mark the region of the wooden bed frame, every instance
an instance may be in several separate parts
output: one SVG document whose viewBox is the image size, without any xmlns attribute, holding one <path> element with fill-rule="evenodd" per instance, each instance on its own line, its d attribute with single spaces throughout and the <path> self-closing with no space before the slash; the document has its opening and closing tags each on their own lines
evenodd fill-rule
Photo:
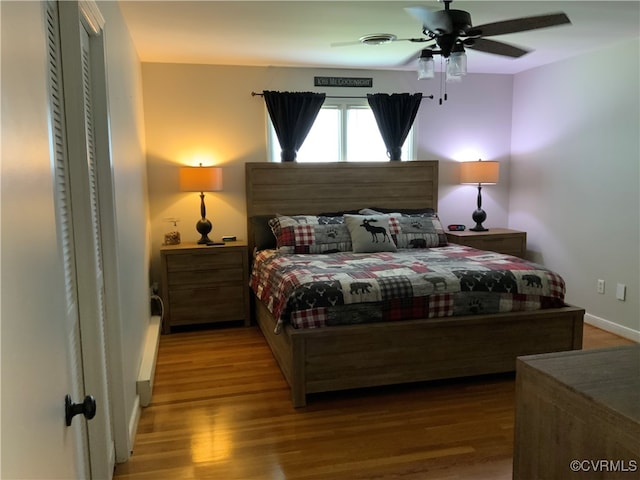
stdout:
<svg viewBox="0 0 640 480">
<path fill-rule="evenodd" d="M 530 312 L 440 318 L 311 329 L 295 329 L 287 325 L 279 335 L 274 334 L 275 320 L 263 303 L 254 296 L 255 318 L 291 388 L 293 406 L 298 407 L 306 406 L 306 395 L 312 393 L 513 371 L 517 356 L 558 351 L 581 349 L 584 309 L 570 306 Z M 309 164 L 283 163 L 246 163 L 246 195 L 250 252 L 255 244 L 251 218 L 255 216 L 282 214 L 314 214 L 371 207 L 396 208 L 432 208 L 437 211 L 438 161 L 413 161 L 409 162 Z"/>
</svg>

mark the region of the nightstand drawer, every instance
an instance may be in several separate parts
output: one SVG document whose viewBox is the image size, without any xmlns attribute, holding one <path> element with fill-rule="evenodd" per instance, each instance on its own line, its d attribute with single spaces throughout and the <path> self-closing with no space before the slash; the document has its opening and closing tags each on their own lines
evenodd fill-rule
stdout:
<svg viewBox="0 0 640 480">
<path fill-rule="evenodd" d="M 501 228 L 494 228 L 483 232 L 475 232 L 470 230 L 462 231 L 452 231 L 446 233 L 448 241 L 455 244 L 459 244 L 482 250 L 491 251 L 520 257 L 524 257 L 526 250 L 526 232 Z"/>
<path fill-rule="evenodd" d="M 193 270 L 175 271 L 169 276 L 168 283 L 171 290 L 182 288 L 190 288 L 193 286 L 223 283 L 227 284 L 231 283 L 236 284 L 242 284 L 245 276 L 242 268 L 223 268 L 212 270 Z"/>
<path fill-rule="evenodd" d="M 170 272 L 217 269 L 229 267 L 236 267 L 243 264 L 243 253 L 240 251 L 230 251 L 210 250 L 209 252 L 187 253 L 183 253 L 167 256 L 167 271 Z"/>
<path fill-rule="evenodd" d="M 466 244 L 471 247 L 486 250 L 513 255 L 520 255 L 524 249 L 524 245 L 523 238 L 507 237 L 486 237 L 482 238 L 470 238 L 466 240 Z"/>
<path fill-rule="evenodd" d="M 244 300 L 245 296 L 244 287 L 237 286 L 202 287 L 187 289 L 173 290 L 169 292 L 169 302 L 172 325 L 186 325 L 200 323 L 210 323 L 234 320 L 245 320 Z"/>
</svg>

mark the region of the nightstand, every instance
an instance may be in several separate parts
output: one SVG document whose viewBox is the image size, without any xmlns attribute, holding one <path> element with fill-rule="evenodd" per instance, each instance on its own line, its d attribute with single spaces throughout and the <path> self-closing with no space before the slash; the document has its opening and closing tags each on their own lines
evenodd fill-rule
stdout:
<svg viewBox="0 0 640 480">
<path fill-rule="evenodd" d="M 162 297 L 164 305 L 163 333 L 170 333 L 172 327 L 178 326 L 235 321 L 243 321 L 245 326 L 250 325 L 250 317 L 248 249 L 247 244 L 242 242 L 229 242 L 223 245 L 208 246 L 191 243 L 161 247 L 162 281 Z"/>
<path fill-rule="evenodd" d="M 492 228 L 484 232 L 477 232 L 469 230 L 459 231 L 450 231 L 446 232 L 447 238 L 450 243 L 465 245 L 477 249 L 492 251 L 524 258 L 526 250 L 526 232 L 502 228 Z"/>
</svg>

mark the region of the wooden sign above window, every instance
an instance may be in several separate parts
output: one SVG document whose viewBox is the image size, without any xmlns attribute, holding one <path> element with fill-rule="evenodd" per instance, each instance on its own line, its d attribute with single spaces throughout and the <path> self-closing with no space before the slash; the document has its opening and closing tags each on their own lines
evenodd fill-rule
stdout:
<svg viewBox="0 0 640 480">
<path fill-rule="evenodd" d="M 373 83 L 372 78 L 356 77 L 323 77 L 315 76 L 314 79 L 314 86 L 333 87 L 362 87 L 371 88 Z"/>
</svg>

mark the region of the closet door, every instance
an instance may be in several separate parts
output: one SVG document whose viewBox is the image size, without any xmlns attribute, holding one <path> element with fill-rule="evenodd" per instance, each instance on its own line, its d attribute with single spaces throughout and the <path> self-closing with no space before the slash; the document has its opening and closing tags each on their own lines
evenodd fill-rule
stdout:
<svg viewBox="0 0 640 480">
<path fill-rule="evenodd" d="M 64 93 L 58 5 L 56 1 L 47 1 L 46 6 L 46 30 L 48 61 L 48 79 L 50 126 L 50 141 L 52 148 L 54 180 L 54 196 L 59 253 L 63 263 L 66 312 L 64 320 L 64 328 L 67 339 L 67 347 L 70 376 L 70 384 L 68 393 L 73 401 L 80 402 L 85 396 L 78 300 L 78 283 L 76 273 L 76 262 L 71 194 L 69 157 L 67 147 L 67 131 L 64 101 Z M 75 452 L 76 471 L 80 478 L 91 478 L 87 426 L 85 420 L 75 419 L 67 428 L 71 431 L 70 435 L 65 434 L 64 439 Z"/>
<path fill-rule="evenodd" d="M 96 400 L 96 415 L 91 421 L 76 420 L 86 427 L 81 444 L 87 446 L 90 478 L 111 478 L 115 461 L 114 445 L 112 431 L 106 353 L 105 318 L 105 299 L 101 234 L 100 201 L 98 193 L 96 142 L 96 113 L 94 108 L 95 96 L 105 92 L 96 92 L 91 44 L 96 32 L 76 2 L 58 2 L 62 87 L 56 96 L 61 99 L 62 116 L 60 136 L 66 141 L 59 159 L 56 163 L 61 172 L 58 191 L 67 195 L 60 194 L 59 210 L 60 228 L 65 239 L 62 243 L 64 260 L 69 276 L 70 317 L 68 321 L 70 333 L 69 342 L 75 342 L 70 348 L 81 351 L 72 369 L 82 387 L 73 401 L 80 402 L 89 394 Z"/>
</svg>

